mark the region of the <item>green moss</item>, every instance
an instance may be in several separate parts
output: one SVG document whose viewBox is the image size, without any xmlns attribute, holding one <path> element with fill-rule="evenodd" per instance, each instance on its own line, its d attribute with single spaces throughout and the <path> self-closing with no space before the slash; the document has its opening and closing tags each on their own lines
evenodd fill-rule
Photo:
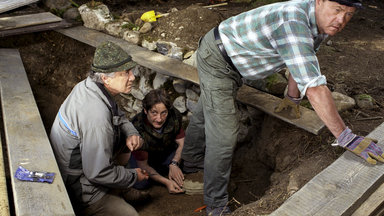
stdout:
<svg viewBox="0 0 384 216">
<path fill-rule="evenodd" d="M 79 5 L 75 2 L 73 0 L 69 0 L 72 6 L 77 7 L 75 8 L 79 8 Z"/>
<path fill-rule="evenodd" d="M 312 109 L 313 111 L 313 108 L 309 101 L 307 100 L 302 100 L 300 104 L 300 105 L 309 109 Z"/>
<path fill-rule="evenodd" d="M 143 40 L 145 40 L 151 43 L 152 42 L 159 40 L 157 39 L 159 38 L 154 38 L 149 35 L 144 34 L 140 34 L 140 38 Z"/>
<path fill-rule="evenodd" d="M 275 83 L 277 83 L 279 79 L 278 74 L 274 73 L 276 74 L 273 74 L 267 77 L 266 80 L 266 86 L 269 90 Z"/>
<path fill-rule="evenodd" d="M 50 10 L 51 12 L 52 13 L 56 15 L 56 16 L 63 17 L 63 13 L 64 14 L 66 10 L 64 9 L 60 9 L 54 8 Z"/>
<path fill-rule="evenodd" d="M 136 28 L 138 28 L 138 26 L 137 26 L 133 23 L 128 22 L 128 23 L 122 25 L 123 30 L 124 29 L 128 29 L 132 30 Z"/>
<path fill-rule="evenodd" d="M 359 101 L 360 100 L 364 100 L 373 101 L 373 98 L 369 95 L 365 94 L 361 94 L 359 95 L 358 96 Z"/>
</svg>

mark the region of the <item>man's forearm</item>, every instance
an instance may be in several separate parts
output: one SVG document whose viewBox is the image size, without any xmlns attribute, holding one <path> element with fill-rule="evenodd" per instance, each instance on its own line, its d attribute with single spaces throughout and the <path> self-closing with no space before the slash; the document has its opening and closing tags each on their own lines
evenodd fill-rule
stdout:
<svg viewBox="0 0 384 216">
<path fill-rule="evenodd" d="M 330 91 L 327 86 L 323 85 L 322 86 L 312 87 L 307 89 L 306 95 L 312 106 L 316 112 L 319 117 L 337 139 L 339 136 L 346 127 L 344 122 L 341 118 L 338 112 L 334 101 Z"/>
</svg>

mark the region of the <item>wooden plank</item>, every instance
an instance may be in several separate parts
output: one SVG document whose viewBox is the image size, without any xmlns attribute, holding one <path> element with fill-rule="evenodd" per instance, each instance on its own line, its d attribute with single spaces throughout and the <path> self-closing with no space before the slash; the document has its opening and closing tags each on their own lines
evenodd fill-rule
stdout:
<svg viewBox="0 0 384 216">
<path fill-rule="evenodd" d="M 64 19 L 59 22 L 50 23 L 32 26 L 30 26 L 14 29 L 4 30 L 0 31 L 0 37 L 4 37 L 8 36 L 24 34 L 28 33 L 45 31 L 71 27 L 73 24 L 68 22 Z"/>
<path fill-rule="evenodd" d="M 378 214 L 375 213 L 381 210 L 382 210 L 384 202 L 384 184 L 381 184 L 378 189 L 373 192 L 368 198 L 368 199 L 364 201 L 364 203 L 350 216 L 369 216 L 378 215 Z M 384 214 L 379 214 L 379 215 L 383 215 Z"/>
<path fill-rule="evenodd" d="M 318 216 L 341 215 L 350 215 L 384 182 L 384 164 L 380 163 L 377 165 L 371 165 L 367 163 L 362 159 L 347 150 L 342 156 L 311 180 L 292 196 L 281 206 L 271 214 L 271 216 L 302 215 L 314 215 Z M 379 147 L 384 147 L 384 123 L 383 123 L 367 136 L 378 140 Z"/>
<path fill-rule="evenodd" d="M 15 49 L 0 49 L 0 84 L 2 112 L 4 124 L 5 138 L 7 147 L 11 177 L 12 190 L 14 199 L 15 212 L 17 216 L 32 215 L 75 215 L 73 210 L 49 141 L 28 81 L 19 52 Z M 21 181 L 16 179 L 14 174 L 20 164 L 27 169 L 33 171 L 44 171 L 57 173 L 53 184 Z"/>
<path fill-rule="evenodd" d="M 134 61 L 143 66 L 151 69 L 161 73 L 167 75 L 190 81 L 197 84 L 199 83 L 197 72 L 196 68 L 189 65 L 185 64 L 180 61 L 163 55 L 158 53 L 153 52 L 147 49 L 128 42 L 122 39 L 111 36 L 101 32 L 95 30 L 89 29 L 83 26 L 78 26 L 76 27 L 56 30 L 56 31 L 74 39 L 78 40 L 82 42 L 91 46 L 96 47 L 100 44 L 106 41 L 110 41 L 115 43 L 122 47 L 125 51 L 131 55 Z"/>
<path fill-rule="evenodd" d="M 320 119 L 314 111 L 304 107 L 300 106 L 301 117 L 298 119 L 294 118 L 289 115 L 289 112 L 283 111 L 280 113 L 275 113 L 274 110 L 282 100 L 279 98 L 272 95 L 268 94 L 246 85 L 242 85 L 244 86 L 240 89 L 237 95 L 237 99 L 241 102 L 248 105 L 262 110 L 270 115 L 280 119 L 284 121 L 294 125 L 307 131 L 317 135 L 324 127 L 324 123 Z"/>
<path fill-rule="evenodd" d="M 36 25 L 49 23 L 58 22 L 62 20 L 61 18 L 56 16 L 49 12 L 42 12 L 44 13 L 32 14 L 17 16 L 0 18 L 0 30 L 4 30 L 20 28 L 22 27 Z"/>
<path fill-rule="evenodd" d="M 38 0 L 0 0 L 0 13 L 1 13 L 14 9 L 30 4 L 40 1 Z"/>
<path fill-rule="evenodd" d="M 129 53 L 138 64 L 156 71 L 160 73 L 186 80 L 199 85 L 199 81 L 197 71 L 195 67 L 188 65 L 178 60 L 150 51 L 147 49 L 130 43 L 122 39 L 111 36 L 98 31 L 86 28 L 81 26 L 71 28 L 56 30 L 56 31 L 94 47 L 105 41 L 111 41 L 121 46 L 125 51 Z M 316 134 L 325 126 L 317 116 L 314 111 L 302 107 L 303 112 L 303 116 L 300 120 L 292 119 L 284 113 L 274 113 L 273 110 L 281 100 L 281 99 L 260 91 L 258 91 L 247 86 L 244 86 L 240 88 L 237 99 L 241 102 L 260 109 L 265 112 L 275 117 L 297 126 L 310 132 Z"/>
<path fill-rule="evenodd" d="M 9 206 L 8 194 L 7 189 L 6 176 L 5 171 L 3 153 L 2 148 L 1 146 L 0 151 L 0 215 L 3 216 L 8 216 L 10 215 Z M 2 147 L 1 137 L 0 138 L 0 144 Z"/>
</svg>

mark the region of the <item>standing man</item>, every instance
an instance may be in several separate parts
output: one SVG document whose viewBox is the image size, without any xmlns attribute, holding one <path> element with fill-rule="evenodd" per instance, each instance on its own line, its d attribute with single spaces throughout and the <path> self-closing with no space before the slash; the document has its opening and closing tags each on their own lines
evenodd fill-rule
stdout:
<svg viewBox="0 0 384 216">
<path fill-rule="evenodd" d="M 173 107 L 165 90 L 157 89 L 149 92 L 143 99 L 143 111 L 135 116 L 132 121 L 132 122 L 144 139 L 144 148 L 133 152 L 134 158 L 137 163 L 137 166 L 147 171 L 150 175 L 150 179 L 165 185 L 171 194 L 180 193 L 184 193 L 183 184 L 184 176 L 179 166 L 181 161 L 181 154 L 184 144 L 185 133 L 182 127 L 182 115 Z M 143 187 L 148 185 L 148 181 L 145 185 L 139 184 Z"/>
<path fill-rule="evenodd" d="M 340 146 L 352 151 L 374 165 L 376 160 L 383 161 L 383 151 L 371 140 L 354 134 L 344 123 L 338 113 L 329 89 L 327 88 L 325 76 L 321 74 L 316 54 L 320 44 L 328 35 L 334 35 L 342 30 L 355 13 L 356 8 L 362 8 L 361 3 L 357 0 L 301 0 L 277 3 L 268 5 L 248 11 L 223 21 L 220 25 L 209 32 L 201 39 L 197 53 L 197 67 L 200 81 L 201 95 L 186 132 L 185 144 L 182 156 L 186 164 L 199 164 L 199 161 L 204 160 L 204 201 L 207 206 L 207 215 L 218 215 L 231 212 L 226 205 L 228 201 L 227 188 L 231 170 L 232 155 L 236 144 L 239 130 L 239 119 L 235 100 L 237 91 L 242 84 L 242 78 L 255 80 L 264 78 L 278 71 L 283 67 L 287 67 L 291 73 L 288 82 L 288 93 L 282 102 L 292 106 L 299 103 L 302 98 L 306 95 L 317 114 L 336 138 Z"/>
<path fill-rule="evenodd" d="M 95 53 L 89 77 L 77 84 L 61 106 L 51 129 L 50 140 L 64 181 L 76 213 L 82 215 L 109 215 L 134 216 L 138 215 L 135 209 L 123 199 L 124 193 L 128 193 L 127 189 L 134 185 L 138 181 L 148 179 L 148 175 L 141 168 L 129 169 L 125 168 L 130 156 L 129 150 L 133 151 L 141 147 L 142 140 L 138 132 L 121 111 L 112 97 L 118 94 L 130 92 L 134 79 L 133 70 L 136 64 L 125 51 L 114 43 L 108 42 L 97 47 Z"/>
</svg>

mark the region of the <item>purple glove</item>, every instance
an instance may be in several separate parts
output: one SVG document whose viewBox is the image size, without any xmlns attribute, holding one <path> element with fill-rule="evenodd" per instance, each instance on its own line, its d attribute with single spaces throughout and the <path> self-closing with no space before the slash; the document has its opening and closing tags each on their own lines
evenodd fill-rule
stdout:
<svg viewBox="0 0 384 216">
<path fill-rule="evenodd" d="M 364 159 L 369 163 L 371 164 L 375 164 L 378 162 L 376 161 L 384 162 L 384 155 L 382 149 L 376 144 L 377 140 L 372 139 L 363 137 L 352 133 L 352 131 L 347 127 L 340 135 L 337 140 L 337 144 L 342 147 L 345 148 L 350 151 Z"/>
</svg>

